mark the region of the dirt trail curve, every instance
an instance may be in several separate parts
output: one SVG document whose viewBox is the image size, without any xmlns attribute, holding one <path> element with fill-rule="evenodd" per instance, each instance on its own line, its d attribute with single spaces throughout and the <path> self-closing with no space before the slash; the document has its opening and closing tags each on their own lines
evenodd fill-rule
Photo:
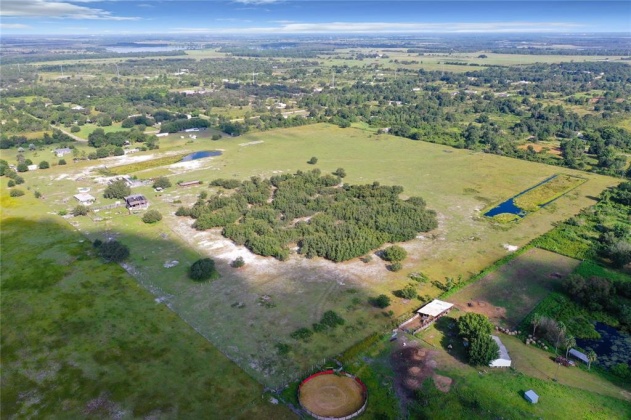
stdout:
<svg viewBox="0 0 631 420">
<path fill-rule="evenodd" d="M 59 127 L 56 127 L 51 125 L 51 128 L 60 130 L 60 131 L 77 141 L 82 142 L 87 142 L 87 140 L 77 136 Z"/>
</svg>

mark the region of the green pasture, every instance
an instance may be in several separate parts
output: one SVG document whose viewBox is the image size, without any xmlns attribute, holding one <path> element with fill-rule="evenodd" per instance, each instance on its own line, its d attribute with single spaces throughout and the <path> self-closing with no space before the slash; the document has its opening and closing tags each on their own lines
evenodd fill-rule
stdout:
<svg viewBox="0 0 631 420">
<path fill-rule="evenodd" d="M 439 373 L 453 378 L 456 385 L 467 388 L 473 387 L 474 394 L 479 396 L 479 404 L 489 405 L 496 400 L 496 405 L 501 411 L 498 416 L 513 418 L 517 413 L 511 414 L 510 407 L 526 411 L 517 417 L 523 417 L 526 412 L 544 418 L 567 418 L 566 413 L 585 418 L 585 413 L 591 413 L 590 418 L 625 418 L 631 409 L 631 394 L 629 390 L 615 385 L 593 372 L 578 368 L 559 367 L 552 359 L 553 354 L 533 346 L 526 345 L 519 338 L 500 334 L 500 339 L 507 349 L 512 361 L 511 368 L 472 367 L 465 363 L 462 342 L 447 326 L 453 319 L 446 316 L 442 321 L 430 327 L 417 336 L 421 345 L 437 351 L 436 360 Z M 539 405 L 531 405 L 524 400 L 522 394 L 530 388 L 540 395 Z M 446 351 L 448 344 L 452 344 L 453 350 Z M 546 404 L 542 404 L 545 396 L 549 396 Z M 604 416 L 595 415 L 602 409 Z M 463 312 L 455 312 L 453 316 L 457 317 Z"/>
<path fill-rule="evenodd" d="M 272 405 L 262 396 L 264 389 L 167 307 L 168 301 L 156 301 L 154 296 L 141 286 L 118 264 L 104 264 L 97 256 L 90 243 L 61 218 L 46 216 L 46 201 L 34 199 L 31 192 L 17 199 L 9 198 L 4 185 L 1 192 L 2 212 L 2 271 L 0 277 L 2 312 L 2 366 L 1 401 L 3 418 L 178 418 L 205 418 L 211 413 L 219 418 L 293 418 L 285 407 Z"/>
<path fill-rule="evenodd" d="M 446 277 L 467 279 L 507 254 L 504 244 L 520 247 L 552 228 L 554 222 L 566 219 L 594 202 L 592 198 L 618 180 L 593 174 L 582 174 L 588 181 L 550 206 L 507 228 L 498 228 L 481 216 L 480 210 L 489 204 L 514 195 L 554 174 L 559 168 L 385 135 L 378 135 L 356 128 L 340 129 L 327 123 L 223 138 L 219 140 L 166 138 L 160 140 L 160 150 L 136 154 L 151 154 L 155 158 L 168 151 L 223 150 L 223 156 L 148 170 L 130 174 L 142 177 L 168 175 L 174 185 L 178 181 L 201 180 L 203 185 L 186 188 L 175 187 L 156 194 L 149 186 L 136 188 L 134 192 L 146 194 L 152 206 L 166 217 L 156 225 L 144 225 L 139 215 L 128 215 L 124 209 L 108 210 L 72 220 L 90 238 L 119 237 L 132 247 L 131 265 L 135 277 L 158 297 L 168 297 L 171 308 L 256 379 L 268 385 L 278 386 L 325 357 L 334 355 L 373 332 L 387 327 L 392 319 L 367 303 L 369 297 L 384 293 L 393 297 L 392 309 L 394 318 L 420 306 L 421 301 L 397 299 L 391 294 L 411 281 L 406 276 L 412 272 L 423 272 L 432 280 L 443 282 Z M 324 173 L 333 171 L 342 166 L 348 175 L 343 181 L 354 184 L 378 182 L 390 185 L 403 185 L 405 196 L 420 195 L 438 212 L 439 228 L 403 245 L 410 253 L 400 272 L 392 273 L 375 254 L 368 264 L 355 260 L 340 264 L 294 256 L 286 263 L 254 256 L 222 239 L 219 231 L 198 232 L 190 228 L 191 219 L 173 216 L 179 205 L 192 205 L 203 190 L 211 195 L 220 192 L 206 185 L 215 178 L 247 179 L 253 176 L 269 177 L 275 174 L 318 168 Z M 104 185 L 95 182 L 96 171 L 74 182 L 72 174 L 85 173 L 99 165 L 114 166 L 115 158 L 93 162 L 82 162 L 24 174 L 30 185 L 43 191 L 51 212 L 72 209 L 77 187 L 92 187 L 91 194 L 99 198 L 95 206 L 115 202 L 101 198 Z M 307 343 L 288 337 L 293 330 L 318 322 L 324 311 L 333 309 L 347 321 L 345 325 L 326 334 L 318 333 Z M 202 255 L 215 258 L 222 276 L 221 280 L 199 285 L 185 278 L 186 267 Z M 417 285 L 420 295 L 438 296 L 440 290 L 429 282 Z M 239 255 L 246 257 L 246 266 L 237 270 L 228 266 Z M 289 355 L 279 355 L 275 346 L 278 342 L 290 345 Z M 164 262 L 178 259 L 179 266 L 168 269 L 163 268 Z M 262 306 L 260 299 L 268 295 L 275 307 Z M 306 164 L 313 155 L 319 158 L 317 165 Z"/>
<path fill-rule="evenodd" d="M 457 305 L 463 310 L 482 313 L 490 318 L 494 323 L 512 328 L 516 327 L 533 308 L 559 285 L 562 278 L 572 273 L 579 263 L 577 260 L 544 250 L 532 248 L 495 270 L 476 282 L 467 286 L 449 297 L 449 301 Z"/>
<path fill-rule="evenodd" d="M 80 127 L 80 131 L 76 133 L 71 133 L 79 137 L 87 140 L 89 135 L 98 128 L 102 128 L 105 133 L 121 131 L 129 131 L 129 129 L 122 128 L 120 122 L 113 122 L 112 125 L 108 126 L 101 127 L 95 124 L 87 123 Z M 69 132 L 69 128 L 65 130 Z"/>
</svg>

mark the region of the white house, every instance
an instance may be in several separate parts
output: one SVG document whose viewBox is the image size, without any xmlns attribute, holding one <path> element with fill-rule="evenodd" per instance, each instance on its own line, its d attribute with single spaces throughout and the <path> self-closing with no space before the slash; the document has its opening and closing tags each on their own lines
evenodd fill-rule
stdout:
<svg viewBox="0 0 631 420">
<path fill-rule="evenodd" d="M 159 133 L 155 135 L 158 137 L 165 137 L 169 135 L 169 133 Z"/>
<path fill-rule="evenodd" d="M 490 367 L 510 367 L 512 362 L 507 350 L 499 338 L 499 337 L 492 335 L 492 339 L 496 342 L 499 348 L 499 357 L 496 359 L 491 361 L 489 364 Z"/>
<path fill-rule="evenodd" d="M 74 198 L 82 204 L 85 205 L 89 205 L 94 203 L 95 199 L 96 198 L 91 195 L 86 193 L 81 193 L 74 195 Z"/>
</svg>

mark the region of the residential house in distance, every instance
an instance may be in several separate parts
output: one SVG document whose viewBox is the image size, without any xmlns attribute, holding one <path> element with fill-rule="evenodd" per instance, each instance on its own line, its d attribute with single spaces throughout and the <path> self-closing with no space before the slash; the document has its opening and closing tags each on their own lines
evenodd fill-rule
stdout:
<svg viewBox="0 0 631 420">
<path fill-rule="evenodd" d="M 124 199 L 126 204 L 126 208 L 130 210 L 130 211 L 147 209 L 149 204 L 147 199 L 143 195 L 139 194 L 136 194 L 124 197 Z"/>
<path fill-rule="evenodd" d="M 96 198 L 89 194 L 85 193 L 80 193 L 75 195 L 74 196 L 74 197 L 80 204 L 85 205 L 90 205 L 94 203 Z"/>
<path fill-rule="evenodd" d="M 72 153 L 72 149 L 67 147 L 66 148 L 62 148 L 54 149 L 53 152 L 57 157 L 63 157 L 64 155 Z"/>
</svg>

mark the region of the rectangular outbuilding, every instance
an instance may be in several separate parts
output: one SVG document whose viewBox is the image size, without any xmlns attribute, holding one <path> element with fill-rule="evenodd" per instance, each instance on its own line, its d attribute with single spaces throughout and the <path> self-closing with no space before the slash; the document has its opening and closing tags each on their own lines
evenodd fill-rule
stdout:
<svg viewBox="0 0 631 420">
<path fill-rule="evenodd" d="M 492 339 L 496 342 L 499 348 L 499 353 L 497 359 L 491 361 L 489 365 L 491 367 L 510 367 L 512 363 L 511 359 L 506 348 L 501 341 L 499 337 L 492 335 Z"/>
<path fill-rule="evenodd" d="M 83 205 L 90 205 L 94 203 L 96 198 L 89 194 L 85 193 L 80 193 L 73 196 L 78 201 Z"/>
<path fill-rule="evenodd" d="M 533 404 L 536 404 L 538 401 L 539 397 L 533 390 L 529 390 L 525 392 L 524 397 L 526 400 Z"/>
</svg>

